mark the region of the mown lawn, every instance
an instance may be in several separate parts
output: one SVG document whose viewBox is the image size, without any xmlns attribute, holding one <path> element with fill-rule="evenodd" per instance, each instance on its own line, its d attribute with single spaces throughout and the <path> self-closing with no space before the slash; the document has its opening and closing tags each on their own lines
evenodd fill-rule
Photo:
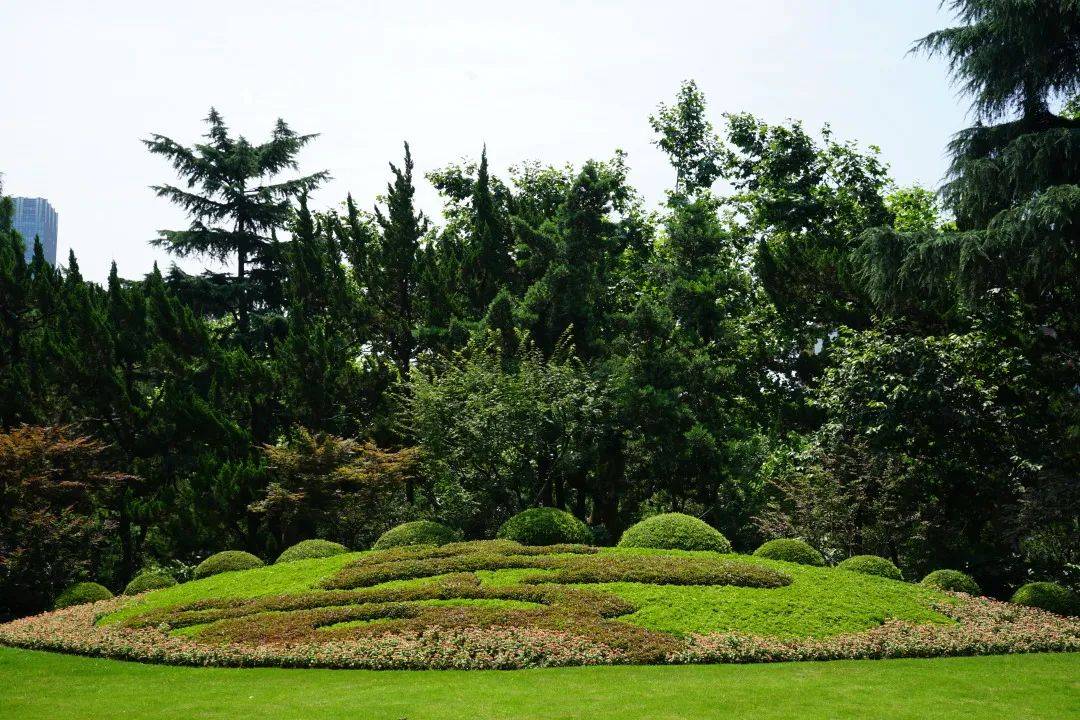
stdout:
<svg viewBox="0 0 1080 720">
<path fill-rule="evenodd" d="M 146 665 L 0 648 L 0 718 L 15 720 L 79 720 L 85 718 L 279 719 L 446 720 L 609 718 L 690 719 L 704 718 L 805 719 L 879 718 L 925 720 L 948 718 L 1054 720 L 1080 717 L 1080 654 L 1013 655 L 992 657 L 754 665 L 590 667 L 517 671 L 435 671 L 417 672 L 193 668 Z"/>
</svg>

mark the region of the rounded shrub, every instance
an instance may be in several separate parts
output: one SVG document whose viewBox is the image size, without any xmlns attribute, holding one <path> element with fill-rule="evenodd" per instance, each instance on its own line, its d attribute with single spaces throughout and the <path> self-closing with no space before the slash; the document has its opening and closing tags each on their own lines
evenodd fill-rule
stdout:
<svg viewBox="0 0 1080 720">
<path fill-rule="evenodd" d="M 113 594 L 109 589 L 96 582 L 81 582 L 72 585 L 65 589 L 56 599 L 54 603 L 54 609 L 60 609 L 68 607 L 112 598 Z"/>
<path fill-rule="evenodd" d="M 645 519 L 628 528 L 623 534 L 618 544 L 621 547 L 691 550 L 705 550 L 726 553 L 732 552 L 732 546 L 723 534 L 700 519 L 681 513 L 664 513 Z"/>
<path fill-rule="evenodd" d="M 1030 582 L 1017 589 L 1013 595 L 1011 601 L 1016 604 L 1042 609 L 1062 615 L 1075 615 L 1080 614 L 1080 598 L 1076 593 L 1065 587 L 1053 582 Z"/>
<path fill-rule="evenodd" d="M 124 595 L 133 595 L 152 590 L 165 588 L 177 585 L 176 579 L 170 574 L 163 570 L 148 570 L 142 572 L 136 576 L 128 583 L 123 592 Z"/>
<path fill-rule="evenodd" d="M 275 564 L 290 562 L 301 560 L 329 557 L 349 552 L 348 548 L 341 544 L 335 542 L 319 539 L 308 539 L 295 544 L 283 551 L 276 560 Z"/>
<path fill-rule="evenodd" d="M 372 550 L 382 550 L 400 546 L 421 545 L 443 545 L 460 539 L 460 534 L 452 528 L 437 522 L 426 520 L 406 522 L 383 533 L 372 546 Z"/>
<path fill-rule="evenodd" d="M 264 561 L 246 551 L 229 550 L 214 554 L 202 561 L 195 569 L 194 575 L 196 580 L 229 571 L 246 570 L 264 566 Z"/>
<path fill-rule="evenodd" d="M 592 533 L 584 523 L 569 513 L 555 508 L 542 507 L 528 509 L 508 519 L 498 530 L 497 537 L 518 542 L 525 545 L 538 546 L 552 545 L 565 543 L 588 544 L 594 539 Z"/>
<path fill-rule="evenodd" d="M 981 588 L 971 576 L 963 572 L 949 569 L 940 569 L 931 572 L 921 581 L 922 585 L 945 591 L 966 593 L 972 595 L 981 595 Z"/>
<path fill-rule="evenodd" d="M 799 539 L 775 539 L 766 542 L 756 549 L 753 556 L 813 566 L 823 566 L 825 563 L 823 555 L 804 541 Z"/>
<path fill-rule="evenodd" d="M 838 564 L 837 568 L 896 580 L 902 580 L 901 571 L 888 559 L 873 555 L 857 555 L 849 558 Z"/>
</svg>

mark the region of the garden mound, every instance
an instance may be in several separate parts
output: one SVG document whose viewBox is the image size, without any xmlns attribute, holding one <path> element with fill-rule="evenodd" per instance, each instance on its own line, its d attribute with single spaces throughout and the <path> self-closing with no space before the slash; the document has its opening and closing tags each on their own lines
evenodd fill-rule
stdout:
<svg viewBox="0 0 1080 720">
<path fill-rule="evenodd" d="M 868 575 L 727 554 L 647 549 L 596 548 L 585 545 L 526 546 L 507 540 L 402 547 L 303 560 L 231 572 L 139 595 L 83 604 L 0 625 L 0 644 L 142 661 L 197 665 L 374 668 L 509 668 L 596 664 L 732 662 L 951 655 L 1080 650 L 1080 619 Z"/>
</svg>

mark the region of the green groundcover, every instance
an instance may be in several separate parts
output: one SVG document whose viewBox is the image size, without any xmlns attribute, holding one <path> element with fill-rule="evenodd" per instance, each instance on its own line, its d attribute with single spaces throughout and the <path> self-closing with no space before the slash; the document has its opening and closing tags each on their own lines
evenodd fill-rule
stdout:
<svg viewBox="0 0 1080 720">
<path fill-rule="evenodd" d="M 1062 720 L 1080 717 L 1080 654 L 1040 654 L 961 658 L 795 663 L 753 665 L 588 667 L 513 671 L 373 671 L 192 668 L 137 664 L 0 647 L 0 718 L 7 720 L 157 719 L 362 720 L 532 720 L 646 718 L 652 720 L 712 718 L 799 719 L 889 718 L 893 720 L 978 719 Z"/>
</svg>

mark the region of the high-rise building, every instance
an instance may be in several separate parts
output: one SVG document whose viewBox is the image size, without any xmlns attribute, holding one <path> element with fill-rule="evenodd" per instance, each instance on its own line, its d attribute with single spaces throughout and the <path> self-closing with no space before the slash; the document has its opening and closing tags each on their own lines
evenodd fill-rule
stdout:
<svg viewBox="0 0 1080 720">
<path fill-rule="evenodd" d="M 14 227 L 24 239 L 26 256 L 28 262 L 32 259 L 33 255 L 35 237 L 39 238 L 43 248 L 45 258 L 50 264 L 56 265 L 58 215 L 47 200 L 43 198 L 34 198 L 14 197 Z"/>
</svg>

